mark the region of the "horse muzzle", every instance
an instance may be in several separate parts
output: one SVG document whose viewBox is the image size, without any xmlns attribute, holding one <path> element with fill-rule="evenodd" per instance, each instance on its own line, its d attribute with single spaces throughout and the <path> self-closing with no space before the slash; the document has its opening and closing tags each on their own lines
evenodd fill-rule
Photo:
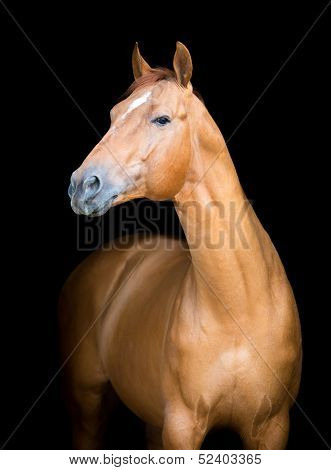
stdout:
<svg viewBox="0 0 331 470">
<path fill-rule="evenodd" d="M 94 174 L 90 172 L 85 173 L 79 180 L 75 171 L 72 175 L 70 184 L 68 190 L 68 194 L 71 200 L 71 206 L 74 212 L 77 214 L 89 216 L 99 216 L 108 211 L 117 196 L 111 189 L 109 183 L 105 184 L 101 175 Z"/>
</svg>

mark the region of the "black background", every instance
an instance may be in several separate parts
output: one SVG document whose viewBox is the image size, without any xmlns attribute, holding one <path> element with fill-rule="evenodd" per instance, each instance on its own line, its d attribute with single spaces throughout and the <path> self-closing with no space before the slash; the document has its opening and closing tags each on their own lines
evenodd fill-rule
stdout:
<svg viewBox="0 0 331 470">
<path fill-rule="evenodd" d="M 2 7 L 0 6 L 1 36 L 2 168 L 1 187 L 2 253 L 1 364 L 0 437 L 4 443 L 59 367 L 56 326 L 56 303 L 61 286 L 70 272 L 88 253 L 77 251 L 77 218 L 71 211 L 66 191 L 71 173 L 98 141 L 99 137 Z M 132 81 L 131 54 L 134 43 L 138 39 L 143 54 L 151 65 L 171 66 L 176 40 L 184 42 L 191 51 L 194 65 L 193 83 L 200 93 L 227 140 L 324 7 L 327 2 L 224 2 L 196 5 L 172 5 L 166 2 L 119 6 L 108 2 L 7 2 L 7 6 L 102 136 L 109 128 L 109 110 Z M 330 14 L 327 10 L 229 142 L 229 148 L 246 193 L 280 253 L 296 295 L 303 327 L 304 363 L 302 384 L 298 401 L 321 434 L 328 440 L 330 388 L 327 382 L 329 371 L 330 308 L 327 302 L 329 274 L 326 258 L 329 252 L 328 211 L 323 205 L 328 197 L 328 166 L 329 148 L 326 125 L 329 115 L 327 64 L 330 58 Z M 59 391 L 58 376 L 6 445 L 6 448 L 70 448 L 70 429 Z M 110 432 L 111 448 L 141 448 L 143 441 L 143 425 L 124 407 L 114 419 Z M 319 449 L 327 446 L 298 408 L 294 407 L 291 413 L 291 428 L 288 449 Z M 238 448 L 241 442 L 229 433 L 221 432 L 208 437 L 204 446 L 215 449 Z M 116 223 L 116 207 L 106 221 Z"/>
</svg>

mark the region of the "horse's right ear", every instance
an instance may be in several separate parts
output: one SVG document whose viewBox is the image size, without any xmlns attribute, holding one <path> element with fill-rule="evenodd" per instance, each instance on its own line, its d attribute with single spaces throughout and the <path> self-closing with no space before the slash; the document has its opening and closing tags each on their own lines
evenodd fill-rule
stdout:
<svg viewBox="0 0 331 470">
<path fill-rule="evenodd" d="M 153 70 L 152 69 L 144 59 L 141 55 L 139 49 L 137 41 L 136 43 L 133 50 L 132 59 L 132 63 L 133 73 L 135 80 L 146 74 L 151 72 Z"/>
</svg>

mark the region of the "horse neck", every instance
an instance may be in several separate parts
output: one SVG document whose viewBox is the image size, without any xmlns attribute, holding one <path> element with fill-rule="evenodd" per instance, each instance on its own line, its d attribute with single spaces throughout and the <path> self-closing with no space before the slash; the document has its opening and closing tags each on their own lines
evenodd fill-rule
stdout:
<svg viewBox="0 0 331 470">
<path fill-rule="evenodd" d="M 234 311 L 242 312 L 247 311 L 248 303 L 252 302 L 264 292 L 270 292 L 269 282 L 272 271 L 281 271 L 282 267 L 272 243 L 257 218 L 242 189 L 231 158 L 221 133 L 204 106 L 194 98 L 194 104 L 190 119 L 192 152 L 190 168 L 184 185 L 174 200 L 176 209 L 190 248 L 195 291 L 202 299 L 204 305 L 209 301 L 211 305 L 217 305 L 216 297 L 221 303 Z"/>
</svg>

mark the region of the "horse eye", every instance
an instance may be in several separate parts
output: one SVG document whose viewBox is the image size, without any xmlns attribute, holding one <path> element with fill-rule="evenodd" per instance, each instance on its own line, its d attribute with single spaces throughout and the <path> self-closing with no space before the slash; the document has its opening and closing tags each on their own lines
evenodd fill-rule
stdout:
<svg viewBox="0 0 331 470">
<path fill-rule="evenodd" d="M 156 124 L 161 127 L 166 125 L 171 122 L 170 118 L 167 116 L 161 116 L 152 120 L 152 123 Z"/>
</svg>

